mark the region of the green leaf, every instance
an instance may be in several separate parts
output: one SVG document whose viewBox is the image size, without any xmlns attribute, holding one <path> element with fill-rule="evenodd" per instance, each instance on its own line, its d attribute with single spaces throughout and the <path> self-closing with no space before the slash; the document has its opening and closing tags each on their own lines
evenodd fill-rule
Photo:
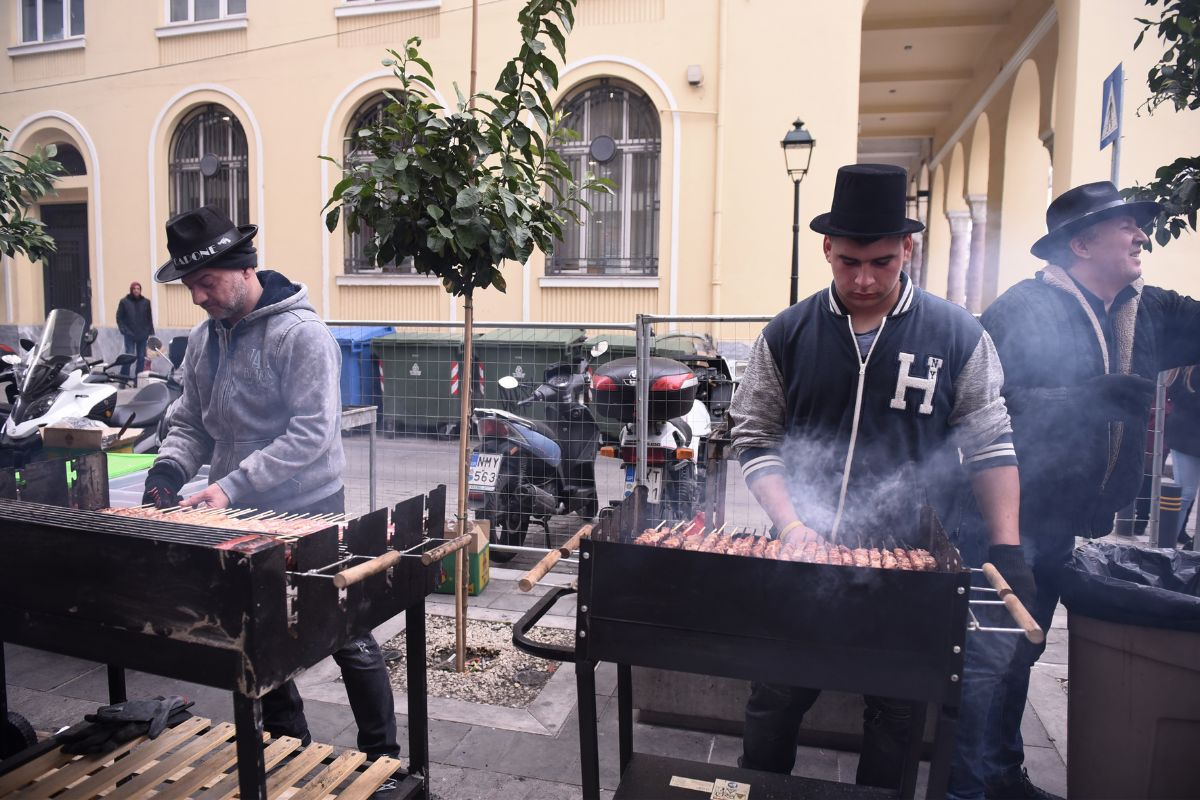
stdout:
<svg viewBox="0 0 1200 800">
<path fill-rule="evenodd" d="M 507 285 L 500 270 L 497 269 L 492 276 L 491 282 L 491 286 L 502 292 L 506 292 Z"/>
<path fill-rule="evenodd" d="M 332 233 L 336 231 L 340 219 L 341 207 L 335 207 L 326 215 L 325 220 L 326 227 L 329 232 Z"/>
<path fill-rule="evenodd" d="M 441 219 L 444 215 L 444 211 L 438 206 L 433 204 L 426 205 L 426 211 L 430 217 L 436 221 Z"/>
<path fill-rule="evenodd" d="M 456 198 L 456 208 L 466 208 L 478 206 L 481 198 L 479 190 L 473 187 L 468 187 L 459 191 Z"/>
</svg>

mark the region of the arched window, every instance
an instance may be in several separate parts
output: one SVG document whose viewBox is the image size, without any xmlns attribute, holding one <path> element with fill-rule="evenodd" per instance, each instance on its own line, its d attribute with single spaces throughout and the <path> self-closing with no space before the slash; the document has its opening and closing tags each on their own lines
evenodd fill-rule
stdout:
<svg viewBox="0 0 1200 800">
<path fill-rule="evenodd" d="M 412 256 L 406 257 L 398 262 L 394 260 L 380 268 L 371 263 L 365 255 L 365 246 L 374 232 L 366 224 L 361 224 L 352 231 L 347 224 L 345 228 L 345 253 L 344 264 L 346 274 L 415 274 Z M 346 130 L 344 150 L 344 164 L 348 166 L 365 161 L 371 157 L 369 151 L 357 148 L 355 134 L 358 130 L 379 123 L 383 108 L 390 102 L 384 95 L 376 95 L 364 102 L 352 119 Z"/>
<path fill-rule="evenodd" d="M 80 152 L 74 145 L 64 142 L 55 143 L 56 151 L 54 160 L 58 161 L 63 167 L 67 176 L 78 176 L 87 174 L 86 165 Z"/>
<path fill-rule="evenodd" d="M 657 110 L 644 93 L 604 80 L 569 98 L 561 108 L 566 117 L 565 124 L 579 134 L 578 140 L 560 142 L 555 146 L 578 180 L 588 171 L 613 181 L 616 186 L 614 195 L 596 194 L 586 198 L 593 208 L 581 212 L 579 224 L 569 220 L 564 227 L 563 236 L 546 266 L 547 275 L 622 275 L 655 276 L 658 272 L 659 198 L 661 134 Z"/>
<path fill-rule="evenodd" d="M 210 104 L 195 109 L 178 126 L 170 146 L 169 176 L 170 182 L 170 212 L 172 216 L 210 203 L 226 213 L 236 225 L 249 224 L 248 146 L 244 132 L 239 120 L 221 105 Z"/>
</svg>

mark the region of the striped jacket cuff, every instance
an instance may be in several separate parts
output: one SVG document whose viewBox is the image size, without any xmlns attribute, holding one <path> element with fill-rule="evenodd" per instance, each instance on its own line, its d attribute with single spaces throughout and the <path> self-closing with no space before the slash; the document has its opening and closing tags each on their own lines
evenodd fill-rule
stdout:
<svg viewBox="0 0 1200 800">
<path fill-rule="evenodd" d="M 752 448 L 746 450 L 740 455 L 739 459 L 744 479 L 749 482 L 763 475 L 770 474 L 782 474 L 786 473 L 784 461 L 777 450 L 762 448 Z"/>
<path fill-rule="evenodd" d="M 1018 464 L 1017 457 L 1011 434 L 1007 433 L 999 436 L 987 445 L 972 453 L 964 455 L 964 465 L 973 472 L 1004 466 L 1014 466 Z"/>
</svg>

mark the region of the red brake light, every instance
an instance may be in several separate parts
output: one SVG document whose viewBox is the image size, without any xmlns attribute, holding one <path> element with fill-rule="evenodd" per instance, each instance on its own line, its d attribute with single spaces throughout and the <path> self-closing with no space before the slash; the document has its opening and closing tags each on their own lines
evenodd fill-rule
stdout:
<svg viewBox="0 0 1200 800">
<path fill-rule="evenodd" d="M 592 385 L 594 390 L 607 391 L 615 391 L 618 387 L 617 382 L 610 376 L 602 374 L 598 374 L 593 377 Z"/>
<path fill-rule="evenodd" d="M 668 392 L 678 391 L 697 385 L 698 380 L 692 372 L 663 376 L 655 380 L 651 387 L 651 391 Z"/>
<path fill-rule="evenodd" d="M 646 463 L 651 466 L 662 465 L 666 462 L 668 451 L 664 448 L 657 446 L 649 446 L 647 449 L 647 459 Z M 636 447 L 625 446 L 621 448 L 620 455 L 622 463 L 629 464 L 637 464 L 637 452 Z"/>
</svg>

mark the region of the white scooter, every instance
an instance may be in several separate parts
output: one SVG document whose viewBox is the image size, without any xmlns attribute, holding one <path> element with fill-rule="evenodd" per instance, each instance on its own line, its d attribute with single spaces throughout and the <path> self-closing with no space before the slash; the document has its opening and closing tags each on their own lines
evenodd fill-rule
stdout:
<svg viewBox="0 0 1200 800">
<path fill-rule="evenodd" d="M 116 404 L 117 388 L 109 382 L 87 382 L 90 366 L 79 357 L 85 338 L 86 323 L 80 315 L 66 309 L 55 309 L 49 314 L 39 343 L 21 342 L 29 348 L 25 356 L 7 355 L 2 359 L 14 368 L 17 389 L 10 414 L 0 434 L 0 446 L 9 462 L 20 464 L 41 447 L 40 428 L 65 419 L 83 417 L 109 422 Z"/>
</svg>

